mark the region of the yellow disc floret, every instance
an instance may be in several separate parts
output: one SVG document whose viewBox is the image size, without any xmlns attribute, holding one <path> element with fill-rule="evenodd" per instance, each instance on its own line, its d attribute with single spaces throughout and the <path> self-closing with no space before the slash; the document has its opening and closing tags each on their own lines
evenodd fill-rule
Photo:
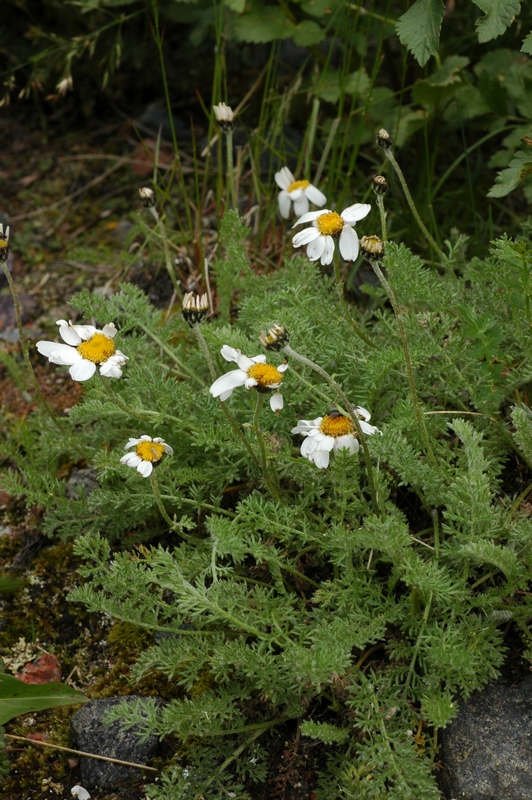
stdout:
<svg viewBox="0 0 532 800">
<path fill-rule="evenodd" d="M 282 373 L 277 370 L 273 365 L 261 363 L 258 363 L 249 368 L 248 373 L 249 377 L 257 381 L 258 387 L 266 389 L 275 388 L 281 384 L 282 380 Z"/>
<path fill-rule="evenodd" d="M 164 445 L 153 441 L 142 441 L 135 446 L 136 453 L 143 461 L 154 462 L 160 461 L 165 451 Z"/>
<path fill-rule="evenodd" d="M 344 226 L 344 221 L 338 212 L 327 212 L 322 214 L 317 218 L 316 222 L 318 229 L 322 235 L 326 235 L 333 236 L 339 234 L 342 230 Z"/>
<path fill-rule="evenodd" d="M 342 415 L 334 416 L 325 415 L 319 427 L 321 432 L 326 435 L 336 438 L 353 432 L 354 426 L 352 421 L 347 417 Z"/>
<path fill-rule="evenodd" d="M 303 190 L 307 188 L 310 184 L 311 183 L 307 180 L 297 180 L 299 181 L 295 181 L 288 187 L 287 192 L 289 193 L 296 190 L 301 189 Z"/>
<path fill-rule="evenodd" d="M 116 346 L 114 340 L 97 331 L 90 339 L 79 344 L 76 349 L 84 359 L 96 364 L 101 364 L 107 361 L 116 351 Z"/>
</svg>

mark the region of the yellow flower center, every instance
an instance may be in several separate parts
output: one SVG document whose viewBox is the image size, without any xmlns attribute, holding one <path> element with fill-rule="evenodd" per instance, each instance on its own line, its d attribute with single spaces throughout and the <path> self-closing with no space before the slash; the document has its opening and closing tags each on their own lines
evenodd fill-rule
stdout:
<svg viewBox="0 0 532 800">
<path fill-rule="evenodd" d="M 337 416 L 333 416 L 325 415 L 320 425 L 320 431 L 324 434 L 335 438 L 352 433 L 354 426 L 352 421 L 347 417 L 341 415 Z"/>
<path fill-rule="evenodd" d="M 96 332 L 91 339 L 83 342 L 77 346 L 77 350 L 84 359 L 97 364 L 101 364 L 107 361 L 116 351 L 116 346 L 114 340 L 101 333 Z"/>
<path fill-rule="evenodd" d="M 258 363 L 249 368 L 248 373 L 249 376 L 257 381 L 258 388 L 267 389 L 273 386 L 274 388 L 282 382 L 282 373 L 272 365 L 268 364 Z"/>
<path fill-rule="evenodd" d="M 317 226 L 321 234 L 333 236 L 340 233 L 344 226 L 344 221 L 338 212 L 326 212 L 318 217 L 316 221 Z"/>
<path fill-rule="evenodd" d="M 8 246 L 8 240 L 3 238 L 0 238 L 0 248 L 4 248 Z"/>
<path fill-rule="evenodd" d="M 306 189 L 310 184 L 311 183 L 307 180 L 299 180 L 294 182 L 289 186 L 287 190 L 289 193 L 298 189 Z"/>
<path fill-rule="evenodd" d="M 163 444 L 158 443 L 151 441 L 143 441 L 136 445 L 136 453 L 143 461 L 154 462 L 158 462 L 162 457 L 165 451 Z"/>
</svg>

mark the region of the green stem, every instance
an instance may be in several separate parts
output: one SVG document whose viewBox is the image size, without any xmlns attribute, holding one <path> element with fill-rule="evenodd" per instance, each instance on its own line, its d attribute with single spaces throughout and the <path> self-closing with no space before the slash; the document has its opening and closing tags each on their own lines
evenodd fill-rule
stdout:
<svg viewBox="0 0 532 800">
<path fill-rule="evenodd" d="M 184 378 L 188 376 L 193 379 L 202 386 L 205 386 L 205 382 L 202 378 L 189 368 L 181 361 L 170 347 L 163 342 L 145 325 L 138 320 L 137 325 L 176 363 L 182 372 L 180 376 Z"/>
<path fill-rule="evenodd" d="M 416 389 L 414 371 L 409 348 L 408 341 L 402 318 L 402 311 L 394 292 L 390 284 L 385 277 L 377 260 L 373 258 L 370 263 L 386 292 L 394 311 L 398 326 L 404 354 L 408 379 L 417 422 L 422 434 L 428 456 L 433 466 L 437 466 L 437 462 L 432 447 L 423 416 L 421 412 Z"/>
<path fill-rule="evenodd" d="M 382 239 L 384 243 L 388 240 L 387 231 L 386 214 L 384 204 L 384 196 L 380 194 L 376 194 L 376 201 L 379 212 L 381 225 Z"/>
<path fill-rule="evenodd" d="M 236 191 L 236 187 L 233 157 L 233 129 L 231 128 L 224 132 L 226 145 L 227 171 L 227 177 L 226 177 L 230 201 L 233 208 L 237 209 L 238 205 Z"/>
<path fill-rule="evenodd" d="M 257 392 L 257 399 L 253 421 L 253 425 L 256 435 L 259 449 L 261 465 L 264 478 L 267 484 L 268 488 L 274 499 L 278 501 L 280 500 L 279 493 L 270 475 L 268 468 L 265 445 L 259 422 L 264 399 L 264 394 L 260 392 Z"/>
<path fill-rule="evenodd" d="M 150 474 L 150 481 L 155 498 L 157 506 L 161 515 L 170 528 L 170 530 L 177 532 L 184 540 L 199 542 L 200 540 L 184 532 L 170 517 L 165 508 L 157 481 L 153 472 Z"/>
<path fill-rule="evenodd" d="M 416 208 L 401 168 L 398 163 L 391 149 L 384 149 L 383 151 L 385 156 L 391 164 L 397 175 L 403 189 L 404 194 L 411 211 L 419 227 L 425 236 L 431 246 L 439 256 L 442 261 L 445 261 L 445 256 L 424 224 Z"/>
<path fill-rule="evenodd" d="M 376 347 L 375 343 L 368 334 L 364 332 L 356 322 L 351 314 L 344 295 L 344 283 L 341 276 L 338 258 L 334 258 L 334 264 L 335 280 L 338 297 L 343 313 L 344 317 L 349 323 L 358 337 L 362 339 L 367 344 L 372 347 Z"/>
<path fill-rule="evenodd" d="M 414 652 L 410 663 L 408 672 L 402 694 L 405 697 L 410 685 L 414 672 L 416 662 L 420 651 L 422 638 L 430 613 L 432 601 L 432 592 L 431 594 L 425 608 L 421 625 L 414 650 Z"/>
<path fill-rule="evenodd" d="M 183 293 L 179 285 L 172 261 L 165 224 L 159 214 L 155 207 L 151 207 L 150 210 L 156 221 L 159 236 L 162 241 L 165 260 L 165 265 L 175 291 L 181 302 L 183 299 Z"/>
<path fill-rule="evenodd" d="M 357 416 L 353 409 L 352 405 L 341 388 L 331 376 L 320 366 L 309 359 L 293 350 L 288 344 L 282 349 L 286 354 L 320 374 L 336 393 L 340 399 L 343 406 L 341 412 L 349 416 L 353 423 L 364 454 L 369 487 L 375 512 L 377 516 L 381 516 L 381 512 L 378 501 L 370 455 L 366 439 Z"/>
</svg>

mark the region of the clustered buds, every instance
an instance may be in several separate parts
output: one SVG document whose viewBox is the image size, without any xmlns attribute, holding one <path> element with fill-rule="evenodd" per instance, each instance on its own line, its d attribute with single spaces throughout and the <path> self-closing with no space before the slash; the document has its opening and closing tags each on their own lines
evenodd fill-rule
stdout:
<svg viewBox="0 0 532 800">
<path fill-rule="evenodd" d="M 389 133 L 383 128 L 378 131 L 376 141 L 377 145 L 384 150 L 391 150 L 393 146 L 393 140 Z"/>
<path fill-rule="evenodd" d="M 388 192 L 389 186 L 387 182 L 385 177 L 381 175 L 374 175 L 372 179 L 372 186 L 374 193 L 378 196 L 382 196 Z"/>
<path fill-rule="evenodd" d="M 363 236 L 360 240 L 360 250 L 362 253 L 370 263 L 379 262 L 382 258 L 384 254 L 384 243 L 379 237 L 375 235 Z"/>
<path fill-rule="evenodd" d="M 8 225 L 4 234 L 3 226 L 0 222 L 0 263 L 7 261 L 9 250 L 9 237 L 10 229 Z"/>
<path fill-rule="evenodd" d="M 222 102 L 213 106 L 214 115 L 219 126 L 225 133 L 233 130 L 235 126 L 234 113 L 231 107 Z"/>
<path fill-rule="evenodd" d="M 142 187 L 138 190 L 139 192 L 139 196 L 143 206 L 146 208 L 149 208 L 155 206 L 155 194 L 153 190 L 149 187 Z"/>
<path fill-rule="evenodd" d="M 207 294 L 199 295 L 195 294 L 192 292 L 187 292 L 183 298 L 182 305 L 182 315 L 185 321 L 192 327 L 196 324 L 200 324 L 207 316 L 209 306 Z"/>
<path fill-rule="evenodd" d="M 264 348 L 270 351 L 279 352 L 289 343 L 290 336 L 284 327 L 283 327 L 276 324 L 271 327 L 267 333 L 262 331 L 258 339 Z"/>
</svg>

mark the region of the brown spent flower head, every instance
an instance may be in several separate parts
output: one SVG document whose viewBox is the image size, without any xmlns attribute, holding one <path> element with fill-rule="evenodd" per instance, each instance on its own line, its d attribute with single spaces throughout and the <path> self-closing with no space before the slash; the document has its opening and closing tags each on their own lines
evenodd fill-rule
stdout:
<svg viewBox="0 0 532 800">
<path fill-rule="evenodd" d="M 203 322 L 207 315 L 209 306 L 207 294 L 199 295 L 195 294 L 192 292 L 187 292 L 183 298 L 182 305 L 182 315 L 185 321 L 192 327 L 196 324 Z"/>
<path fill-rule="evenodd" d="M 388 150 L 392 149 L 393 145 L 393 140 L 389 133 L 382 127 L 377 133 L 376 142 L 378 146 L 384 150 Z"/>
<path fill-rule="evenodd" d="M 142 187 L 138 189 L 139 193 L 139 196 L 143 206 L 146 208 L 154 207 L 156 200 L 154 191 L 149 187 Z"/>
<path fill-rule="evenodd" d="M 372 178 L 372 186 L 373 190 L 376 195 L 381 196 L 387 193 L 389 189 L 389 186 L 385 177 L 381 175 L 374 175 Z"/>
<path fill-rule="evenodd" d="M 4 234 L 3 224 L 0 223 L 0 263 L 7 261 L 9 250 L 9 239 L 10 229 L 8 225 L 7 227 Z"/>
<path fill-rule="evenodd" d="M 228 132 L 234 129 L 235 126 L 234 113 L 231 107 L 223 102 L 213 106 L 214 115 L 219 126 L 224 132 Z"/>
<path fill-rule="evenodd" d="M 262 331 L 259 337 L 260 342 L 264 348 L 270 351 L 279 352 L 289 343 L 290 335 L 284 327 L 275 324 L 269 329 L 268 333 Z"/>
<path fill-rule="evenodd" d="M 360 249 L 362 253 L 370 263 L 375 262 L 379 262 L 382 258 L 384 254 L 384 243 L 379 237 L 375 235 L 363 236 L 360 241 Z"/>
</svg>

